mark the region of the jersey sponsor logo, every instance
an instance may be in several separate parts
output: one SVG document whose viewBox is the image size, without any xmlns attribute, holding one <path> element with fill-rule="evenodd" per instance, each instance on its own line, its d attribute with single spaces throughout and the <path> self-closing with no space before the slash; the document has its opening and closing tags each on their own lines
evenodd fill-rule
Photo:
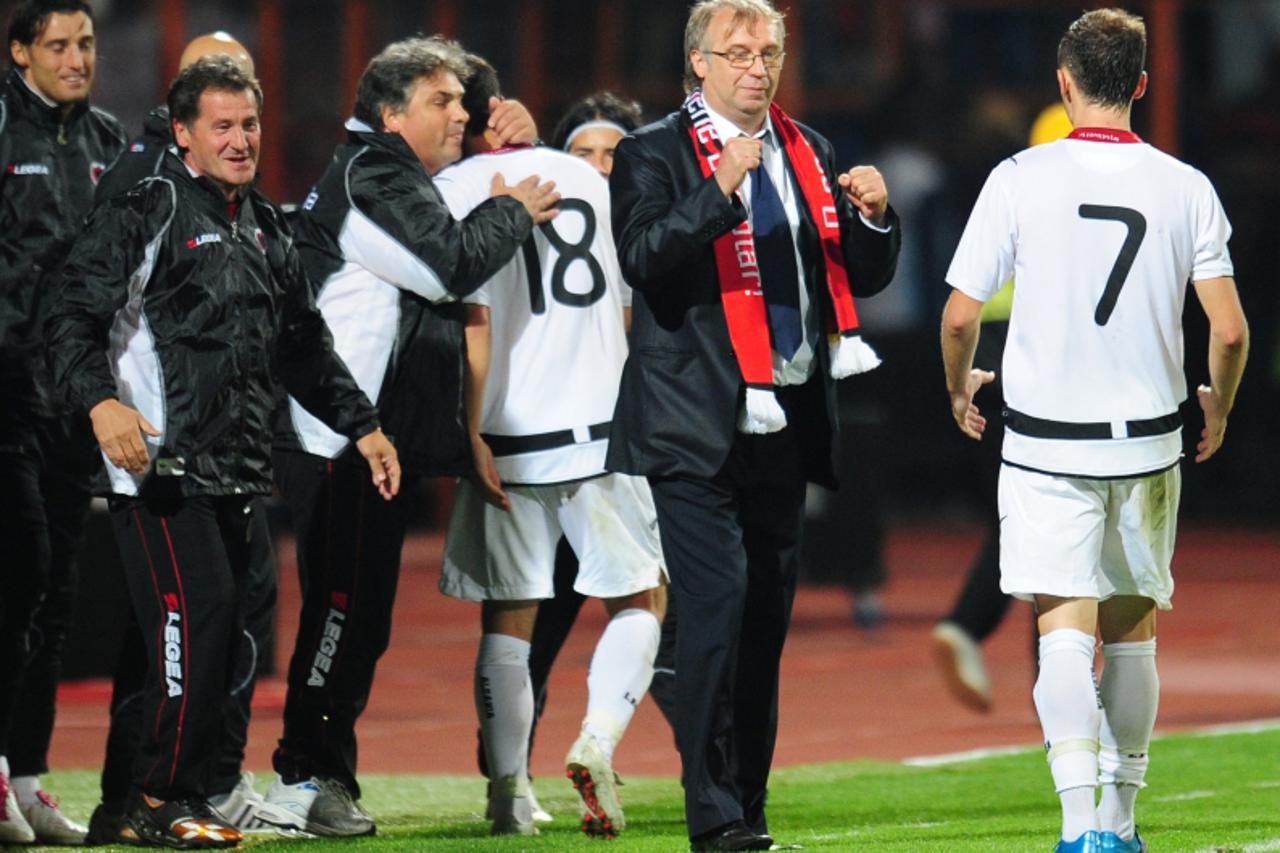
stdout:
<svg viewBox="0 0 1280 853">
<path fill-rule="evenodd" d="M 347 616 L 346 611 L 349 599 L 348 594 L 343 592 L 333 592 L 331 596 L 331 607 L 324 626 L 318 649 L 316 650 L 307 684 L 312 687 L 321 687 L 325 685 L 338 649 Z"/>
<path fill-rule="evenodd" d="M 313 209 L 318 200 L 319 195 L 317 190 L 313 189 L 308 195 L 304 201 L 301 209 L 310 211 L 309 210 Z"/>
<path fill-rule="evenodd" d="M 222 242 L 222 238 L 220 234 L 216 233 L 206 233 L 192 238 L 186 242 L 188 249 L 194 250 L 200 246 L 211 243 L 218 243 Z"/>
<path fill-rule="evenodd" d="M 51 170 L 48 165 L 41 163 L 13 163 L 8 166 L 6 171 L 12 175 L 20 176 L 43 175 L 51 175 Z"/>
<path fill-rule="evenodd" d="M 179 607 L 178 596 L 169 592 L 163 596 L 166 612 L 165 624 L 163 632 L 163 645 L 165 680 L 167 694 L 170 698 L 183 694 L 182 648 L 181 613 Z"/>
<path fill-rule="evenodd" d="M 95 161 L 90 163 L 90 177 L 93 184 L 97 186 L 106 170 L 105 164 Z"/>
</svg>

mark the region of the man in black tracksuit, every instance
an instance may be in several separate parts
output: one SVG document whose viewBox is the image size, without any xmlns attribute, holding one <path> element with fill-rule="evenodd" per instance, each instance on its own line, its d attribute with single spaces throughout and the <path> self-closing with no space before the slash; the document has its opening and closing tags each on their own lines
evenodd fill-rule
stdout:
<svg viewBox="0 0 1280 853">
<path fill-rule="evenodd" d="M 251 515 L 253 523 L 244 630 L 238 645 L 233 680 L 233 701 L 228 707 L 221 754 L 215 763 L 208 786 L 209 801 L 220 815 L 241 830 L 254 830 L 291 825 L 287 813 L 270 811 L 252 787 L 252 774 L 242 772 L 256 678 L 269 650 L 274 627 L 277 586 L 277 568 L 265 506 L 257 498 Z M 131 610 L 113 676 L 111 716 L 101 777 L 102 800 L 90 820 L 87 843 L 110 843 L 116 839 L 124 814 L 131 783 L 133 762 L 141 735 L 143 694 L 147 667 L 146 646 Z M 94 197 L 97 204 L 127 192 L 144 179 L 157 174 L 173 141 L 168 106 L 163 104 L 150 111 L 144 120 L 142 134 L 135 138 L 101 178 Z M 213 33 L 194 38 L 183 51 L 178 67 L 184 69 L 205 56 L 220 54 L 232 57 L 248 73 L 253 74 L 253 62 L 245 47 L 224 33 Z"/>
<path fill-rule="evenodd" d="M 67 819 L 40 789 L 38 775 L 46 772 L 63 646 L 74 604 L 77 558 L 89 506 L 89 484 L 98 461 L 84 414 L 70 416 L 52 399 L 42 331 L 54 278 L 91 202 L 98 177 L 124 147 L 125 135 L 113 117 L 87 104 L 95 58 L 92 11 L 84 3 L 29 0 L 15 10 L 8 37 L 14 65 L 0 88 L 0 399 L 0 544 L 7 552 L 0 566 L 0 845 L 12 842 L 79 843 L 85 828 Z"/>
<path fill-rule="evenodd" d="M 151 661 L 144 697 L 144 735 L 134 767 L 135 795 L 121 831 L 122 840 L 140 844 L 197 847 L 234 847 L 242 835 L 215 817 L 205 802 L 211 762 L 218 756 L 226 704 L 230 701 L 234 651 L 242 630 L 253 497 L 271 489 L 270 434 L 279 380 L 307 409 L 358 444 L 385 499 L 399 489 L 399 467 L 394 450 L 379 428 L 376 412 L 335 354 L 281 212 L 253 187 L 260 139 L 260 89 L 228 56 L 213 56 L 195 63 L 176 77 L 168 97 L 177 153 L 167 155 L 157 176 L 95 209 L 63 272 L 59 303 L 51 313 L 49 335 L 58 389 L 75 409 L 88 412 L 107 464 L 113 527 L 127 573 L 128 587 Z"/>
<path fill-rule="evenodd" d="M 462 403 L 463 315 L 456 299 L 471 292 L 507 263 L 555 196 L 529 182 L 510 188 L 496 181 L 494 196 L 462 221 L 454 221 L 430 176 L 461 156 L 461 136 L 468 114 L 460 107 L 462 54 L 457 45 L 434 38 L 397 41 L 372 60 L 360 82 L 347 142 L 302 206 L 296 226 L 300 251 L 337 350 L 364 391 L 377 401 L 387 432 L 395 438 L 408 476 L 457 475 L 469 471 L 471 452 Z M 289 676 L 283 735 L 273 761 L 280 778 L 267 792 L 267 803 L 291 809 L 305 819 L 307 832 L 326 835 L 361 835 L 375 832 L 375 823 L 358 805 L 356 721 L 367 703 L 377 661 L 387 646 L 407 518 L 403 504 L 378 502 L 352 460 L 348 441 L 304 412 L 297 399 L 291 399 L 276 441 L 279 482 L 294 518 L 303 605 Z M 524 125 L 522 142 L 532 141 L 533 129 L 522 107 Z"/>
</svg>

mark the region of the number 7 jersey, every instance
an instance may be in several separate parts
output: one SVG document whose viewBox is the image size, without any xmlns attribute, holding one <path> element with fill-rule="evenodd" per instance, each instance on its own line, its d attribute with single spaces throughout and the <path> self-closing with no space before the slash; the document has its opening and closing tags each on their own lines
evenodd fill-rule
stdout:
<svg viewBox="0 0 1280 853">
<path fill-rule="evenodd" d="M 504 483 L 533 485 L 573 481 L 603 474 L 609 429 L 627 350 L 624 307 L 630 305 L 630 290 L 622 280 L 611 233 L 608 183 L 585 161 L 553 149 L 524 147 L 473 156 L 441 172 L 433 179 L 455 217 L 462 217 L 488 197 L 493 176 L 499 173 L 510 186 L 532 175 L 557 184 L 559 216 L 534 230 L 520 253 L 464 302 L 489 306 L 492 337 L 490 365 L 485 391 L 481 431 L 493 451 L 497 470 Z"/>
<path fill-rule="evenodd" d="M 1234 275 L 1227 245 L 1231 229 L 1213 186 L 1201 172 L 1143 143 L 1132 133 L 1106 129 L 1077 129 L 1070 138 L 1024 150 L 995 167 L 979 196 L 946 276 L 949 285 L 984 303 L 1012 276 L 1016 284 L 1003 365 L 974 365 L 1003 371 L 1007 427 L 1002 455 L 1007 463 L 1047 473 L 1086 477 L 1128 477 L 1158 471 L 1176 464 L 1182 452 L 1178 406 L 1184 399 L 1182 314 L 1188 282 Z"/>
</svg>

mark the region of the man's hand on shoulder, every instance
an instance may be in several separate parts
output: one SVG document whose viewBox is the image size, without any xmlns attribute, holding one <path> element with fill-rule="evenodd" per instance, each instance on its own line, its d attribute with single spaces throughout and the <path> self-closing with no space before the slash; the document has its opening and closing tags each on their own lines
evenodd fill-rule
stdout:
<svg viewBox="0 0 1280 853">
<path fill-rule="evenodd" d="M 714 174 L 715 179 L 726 197 L 731 198 L 733 194 L 743 182 L 748 172 L 758 169 L 761 162 L 762 144 L 759 140 L 746 137 L 734 137 L 725 144 Z"/>
<path fill-rule="evenodd" d="M 882 174 L 873 166 L 856 166 L 838 176 L 837 181 L 848 199 L 868 221 L 878 227 L 884 228 L 889 200 L 887 188 Z"/>
<path fill-rule="evenodd" d="M 161 432 L 139 412 L 114 398 L 108 398 L 95 405 L 89 413 L 95 436 L 101 448 L 111 463 L 134 474 L 145 473 L 150 461 L 143 434 L 159 436 Z"/>
<path fill-rule="evenodd" d="M 401 478 L 401 470 L 396 449 L 380 428 L 358 439 L 355 446 L 369 464 L 372 474 L 372 482 L 385 500 L 389 500 L 399 493 Z"/>
<path fill-rule="evenodd" d="M 491 183 L 491 197 L 506 195 L 510 196 L 521 202 L 534 220 L 536 226 L 552 220 L 560 212 L 553 207 L 561 198 L 560 194 L 555 192 L 555 181 L 540 182 L 538 175 L 530 176 L 514 186 L 507 185 L 501 173 L 495 173 Z"/>
<path fill-rule="evenodd" d="M 533 144 L 537 139 L 537 131 L 536 124 L 531 114 L 523 104 L 516 100 L 506 100 L 490 97 L 490 118 L 487 126 L 492 129 L 503 146 Z"/>
</svg>

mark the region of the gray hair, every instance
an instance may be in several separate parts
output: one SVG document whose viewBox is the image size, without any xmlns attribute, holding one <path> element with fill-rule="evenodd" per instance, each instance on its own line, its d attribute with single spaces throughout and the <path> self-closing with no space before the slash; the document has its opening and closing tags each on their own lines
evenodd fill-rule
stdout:
<svg viewBox="0 0 1280 853">
<path fill-rule="evenodd" d="M 397 112 L 406 109 L 419 80 L 444 72 L 452 73 L 460 79 L 466 78 L 467 70 L 464 51 L 458 43 L 438 36 L 416 37 L 391 43 L 371 60 L 359 80 L 353 115 L 358 120 L 377 130 L 383 130 L 382 114 L 386 106 Z"/>
<path fill-rule="evenodd" d="M 729 8 L 735 11 L 729 27 L 730 32 L 743 24 L 752 25 L 763 19 L 773 30 L 780 48 L 784 45 L 786 32 L 783 14 L 776 9 L 769 0 L 701 0 L 691 7 L 685 30 L 684 49 L 684 83 L 686 91 L 691 91 L 700 85 L 700 80 L 694 72 L 690 58 L 690 51 L 703 49 L 711 19 L 722 9 Z"/>
</svg>

